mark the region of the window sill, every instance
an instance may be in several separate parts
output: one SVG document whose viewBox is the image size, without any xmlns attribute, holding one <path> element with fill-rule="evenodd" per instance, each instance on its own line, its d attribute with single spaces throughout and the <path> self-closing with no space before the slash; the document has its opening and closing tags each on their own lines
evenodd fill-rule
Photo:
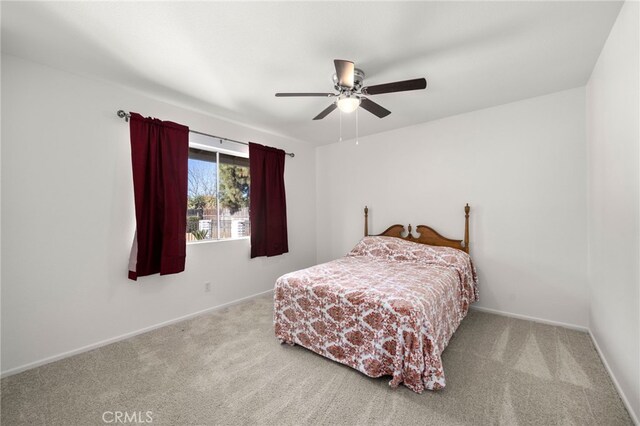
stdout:
<svg viewBox="0 0 640 426">
<path fill-rule="evenodd" d="M 216 239 L 206 240 L 192 241 L 185 243 L 188 245 L 197 245 L 211 243 L 216 243 L 227 242 L 243 240 L 250 240 L 250 236 L 245 237 L 230 238 L 222 239 Z"/>
</svg>

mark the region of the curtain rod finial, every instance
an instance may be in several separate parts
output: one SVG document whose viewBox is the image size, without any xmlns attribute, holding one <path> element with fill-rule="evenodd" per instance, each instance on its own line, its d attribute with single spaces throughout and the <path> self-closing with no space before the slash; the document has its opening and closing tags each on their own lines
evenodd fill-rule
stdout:
<svg viewBox="0 0 640 426">
<path fill-rule="evenodd" d="M 118 117 L 123 118 L 124 118 L 127 123 L 130 115 L 126 113 L 126 112 L 122 110 L 118 110 L 117 113 Z"/>
</svg>

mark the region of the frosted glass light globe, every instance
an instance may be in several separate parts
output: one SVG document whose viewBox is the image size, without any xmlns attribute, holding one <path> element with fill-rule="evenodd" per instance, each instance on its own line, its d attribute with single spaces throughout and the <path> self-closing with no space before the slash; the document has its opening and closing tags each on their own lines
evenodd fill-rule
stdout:
<svg viewBox="0 0 640 426">
<path fill-rule="evenodd" d="M 355 97 L 349 97 L 343 96 L 338 99 L 337 105 L 340 110 L 345 113 L 350 113 L 356 110 L 359 106 L 361 102 L 359 98 Z"/>
</svg>

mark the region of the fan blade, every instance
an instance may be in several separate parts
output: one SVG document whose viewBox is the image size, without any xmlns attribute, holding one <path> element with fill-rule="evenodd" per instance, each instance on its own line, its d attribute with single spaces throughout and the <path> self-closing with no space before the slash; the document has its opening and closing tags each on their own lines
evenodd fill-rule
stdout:
<svg viewBox="0 0 640 426">
<path fill-rule="evenodd" d="M 361 107 L 366 110 L 380 118 L 383 118 L 392 113 L 380 105 L 366 98 L 361 98 L 360 108 Z"/>
<path fill-rule="evenodd" d="M 425 89 L 427 84 L 425 78 L 416 79 L 394 82 L 390 83 L 371 86 L 362 88 L 361 93 L 368 95 L 374 95 L 387 93 L 417 90 Z"/>
<path fill-rule="evenodd" d="M 276 93 L 275 96 L 278 97 L 330 97 L 337 96 L 333 93 Z"/>
<path fill-rule="evenodd" d="M 322 119 L 328 115 L 330 113 L 337 108 L 337 104 L 335 103 L 332 104 L 315 117 L 314 116 L 313 120 L 318 120 Z"/>
<path fill-rule="evenodd" d="M 335 59 L 334 62 L 335 67 L 339 85 L 345 87 L 352 88 L 354 85 L 354 71 L 355 67 L 353 62 L 344 60 Z"/>
</svg>

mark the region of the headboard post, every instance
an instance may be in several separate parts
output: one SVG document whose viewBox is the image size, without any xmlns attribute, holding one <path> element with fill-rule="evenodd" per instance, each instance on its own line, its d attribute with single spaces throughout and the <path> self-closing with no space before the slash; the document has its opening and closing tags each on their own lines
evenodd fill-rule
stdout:
<svg viewBox="0 0 640 426">
<path fill-rule="evenodd" d="M 468 254 L 469 252 L 469 217 L 470 207 L 468 203 L 467 203 L 464 209 L 465 213 L 465 229 L 464 240 L 465 250 Z"/>
<path fill-rule="evenodd" d="M 369 207 L 365 206 L 364 211 L 365 218 L 364 223 L 364 236 L 367 237 L 368 235 L 368 208 Z"/>
</svg>

